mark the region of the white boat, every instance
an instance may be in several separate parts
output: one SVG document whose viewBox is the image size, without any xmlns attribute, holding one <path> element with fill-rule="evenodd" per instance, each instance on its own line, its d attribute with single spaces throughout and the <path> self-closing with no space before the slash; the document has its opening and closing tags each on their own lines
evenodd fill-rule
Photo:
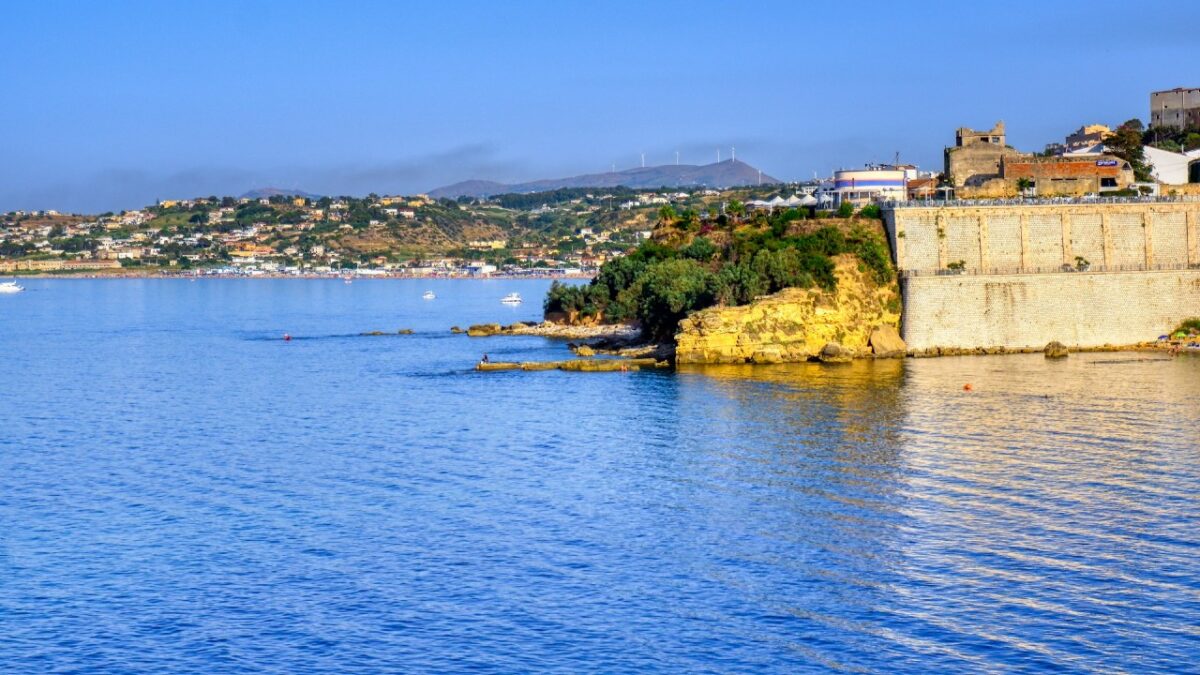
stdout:
<svg viewBox="0 0 1200 675">
<path fill-rule="evenodd" d="M 426 300 L 431 300 L 435 299 L 435 295 L 432 290 L 428 290 L 423 293 L 422 298 Z"/>
<path fill-rule="evenodd" d="M 14 281 L 12 282 L 0 282 L 0 294 L 9 294 L 18 293 L 24 291 L 25 289 Z"/>
<path fill-rule="evenodd" d="M 521 297 L 518 293 L 514 292 L 504 296 L 500 301 L 505 304 L 520 304 L 523 302 Z"/>
</svg>

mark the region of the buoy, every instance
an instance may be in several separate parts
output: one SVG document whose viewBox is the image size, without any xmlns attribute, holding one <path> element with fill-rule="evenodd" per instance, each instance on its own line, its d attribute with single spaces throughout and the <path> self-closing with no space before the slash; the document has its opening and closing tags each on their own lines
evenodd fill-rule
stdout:
<svg viewBox="0 0 1200 675">
<path fill-rule="evenodd" d="M 285 333 L 283 337 L 284 342 L 285 341 L 291 341 L 292 338 L 289 333 Z"/>
<path fill-rule="evenodd" d="M 973 391 L 973 387 L 971 383 L 967 383 L 963 385 L 963 390 L 968 392 Z"/>
</svg>

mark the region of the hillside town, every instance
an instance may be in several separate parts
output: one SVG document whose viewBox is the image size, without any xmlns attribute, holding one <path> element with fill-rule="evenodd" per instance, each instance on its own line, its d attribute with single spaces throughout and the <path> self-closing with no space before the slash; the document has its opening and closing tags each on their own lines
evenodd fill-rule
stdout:
<svg viewBox="0 0 1200 675">
<path fill-rule="evenodd" d="M 0 213 L 0 274 L 168 274 L 334 276 L 592 276 L 605 261 L 618 257 L 647 237 L 665 209 L 675 213 L 718 214 L 733 209 L 807 209 L 815 216 L 891 202 L 942 200 L 1164 198 L 1200 195 L 1200 89 L 1179 88 L 1150 94 L 1150 126 L 1135 118 L 1114 127 L 1089 122 L 1038 152 L 1023 152 L 1009 145 L 1003 121 L 986 130 L 956 129 L 939 172 L 898 163 L 839 170 L 822 180 L 722 189 L 703 187 L 644 189 L 565 188 L 546 192 L 435 199 L 425 195 L 319 197 L 275 191 L 232 197 L 164 199 L 142 209 L 94 215 L 68 214 L 50 210 Z"/>
</svg>

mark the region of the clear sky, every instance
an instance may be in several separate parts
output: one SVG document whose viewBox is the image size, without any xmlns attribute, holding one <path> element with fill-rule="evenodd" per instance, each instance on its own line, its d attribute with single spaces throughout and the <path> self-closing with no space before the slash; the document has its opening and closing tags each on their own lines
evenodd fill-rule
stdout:
<svg viewBox="0 0 1200 675">
<path fill-rule="evenodd" d="M 229 1 L 75 2 L 6 0 L 0 27 L 0 210 L 54 208 L 77 211 L 135 208 L 158 199 L 241 192 L 269 185 L 327 194 L 412 193 L 464 179 L 525 180 L 636 166 L 643 151 L 649 164 L 713 162 L 718 147 L 781 179 L 797 179 L 894 157 L 936 169 L 956 126 L 987 127 L 1001 118 L 1008 124 L 1010 143 L 1024 150 L 1039 149 L 1083 124 L 1147 117 L 1149 91 L 1200 84 L 1200 2 L 1001 2 L 608 2 L 305 2 Z"/>
</svg>

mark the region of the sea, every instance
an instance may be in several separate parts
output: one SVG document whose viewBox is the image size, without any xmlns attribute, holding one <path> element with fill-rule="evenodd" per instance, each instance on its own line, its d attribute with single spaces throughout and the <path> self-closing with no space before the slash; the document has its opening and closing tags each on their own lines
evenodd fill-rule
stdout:
<svg viewBox="0 0 1200 675">
<path fill-rule="evenodd" d="M 450 332 L 454 325 L 538 319 L 548 282 L 536 280 L 28 279 L 26 291 L 0 300 L 0 673 L 670 672 L 675 673 L 1196 672 L 1200 654 L 1200 357 L 1131 353 L 1074 354 L 1062 362 L 1021 355 L 599 373 L 474 371 L 477 360 L 568 359 L 565 342 L 530 336 L 469 337 Z M 519 307 L 499 303 L 511 291 L 526 298 Z"/>
</svg>

